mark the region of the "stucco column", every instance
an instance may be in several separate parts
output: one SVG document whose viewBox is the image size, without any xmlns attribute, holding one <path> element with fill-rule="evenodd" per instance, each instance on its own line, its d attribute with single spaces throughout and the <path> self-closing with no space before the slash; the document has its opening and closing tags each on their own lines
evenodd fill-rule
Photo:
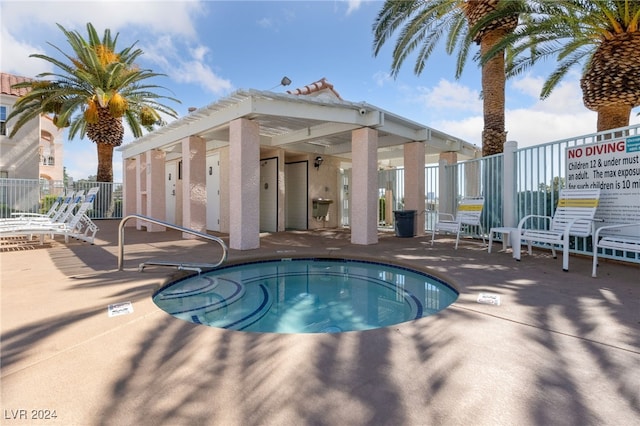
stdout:
<svg viewBox="0 0 640 426">
<path fill-rule="evenodd" d="M 137 167 L 136 164 L 137 162 L 135 158 L 123 159 L 123 203 L 122 210 L 123 218 L 131 214 L 137 213 L 137 207 L 136 203 L 137 193 L 137 175 L 136 171 Z M 135 221 L 129 221 L 124 225 L 127 227 L 135 227 Z"/>
<path fill-rule="evenodd" d="M 368 127 L 352 131 L 352 173 L 351 206 L 352 210 L 351 219 L 351 243 L 356 244 L 374 244 L 378 242 L 377 227 L 377 160 L 378 134 L 377 130 Z"/>
<path fill-rule="evenodd" d="M 160 150 L 152 150 L 146 152 L 146 172 L 147 176 L 146 183 L 146 206 L 147 216 L 156 219 L 164 221 L 166 216 L 165 207 L 165 182 L 164 178 L 165 158 L 165 153 Z M 147 232 L 156 232 L 165 231 L 166 227 L 152 223 L 147 223 Z"/>
<path fill-rule="evenodd" d="M 425 146 L 423 142 L 412 142 L 403 145 L 404 151 L 404 171 L 405 175 L 404 184 L 404 188 L 405 210 L 416 210 L 416 217 L 415 228 L 417 237 L 425 234 L 425 218 L 424 214 L 425 210 Z"/>
<path fill-rule="evenodd" d="M 516 214 L 516 203 L 517 197 L 516 182 L 517 178 L 516 157 L 516 153 L 518 146 L 516 141 L 508 141 L 504 144 L 503 165 L 503 192 L 502 196 L 503 204 L 503 226 L 510 227 L 517 227 Z"/>
<path fill-rule="evenodd" d="M 202 138 L 195 136 L 190 136 L 182 141 L 182 220 L 182 226 L 200 232 L 206 233 L 206 143 Z M 183 233 L 183 238 L 196 238 L 191 234 Z M 164 201 L 161 208 L 165 208 Z"/>
<path fill-rule="evenodd" d="M 230 249 L 246 250 L 259 248 L 260 244 L 259 236 L 260 216 L 260 195 L 259 191 L 260 177 L 260 169 L 259 165 L 260 151 L 259 124 L 243 118 L 234 120 L 230 123 L 229 158 L 230 165 L 229 169 Z"/>
</svg>

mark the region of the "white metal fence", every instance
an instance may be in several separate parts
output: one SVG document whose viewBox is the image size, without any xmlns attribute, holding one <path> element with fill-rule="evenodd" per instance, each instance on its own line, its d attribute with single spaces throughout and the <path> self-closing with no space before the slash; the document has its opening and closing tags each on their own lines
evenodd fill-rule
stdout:
<svg viewBox="0 0 640 426">
<path fill-rule="evenodd" d="M 640 124 L 612 131 L 596 133 L 518 149 L 515 143 L 508 143 L 505 147 L 505 153 L 450 165 L 445 163 L 425 167 L 425 231 L 431 231 L 438 211 L 454 213 L 459 200 L 466 196 L 483 195 L 485 199 L 482 220 L 484 230 L 499 226 L 516 226 L 519 220 L 528 214 L 552 215 L 556 206 L 559 191 L 566 183 L 565 151 L 569 147 L 640 134 Z M 381 202 L 379 212 L 382 221 L 392 224 L 392 218 L 385 217 L 384 204 L 392 200 L 394 210 L 403 210 L 405 182 L 403 169 L 380 171 L 378 181 Z M 571 244 L 571 252 L 592 255 L 592 242 L 590 238 L 574 238 Z M 640 263 L 640 254 L 617 252 L 608 251 L 602 257 Z"/>
<path fill-rule="evenodd" d="M 90 188 L 99 187 L 93 207 L 87 214 L 91 219 L 114 219 L 122 217 L 122 184 L 84 181 L 79 181 L 65 186 L 62 181 L 55 181 L 51 182 L 46 180 L 0 178 L 0 217 L 9 217 L 12 212 L 23 212 L 42 213 L 46 212 L 59 196 L 63 196 L 76 191 L 83 190 L 87 192 Z"/>
</svg>

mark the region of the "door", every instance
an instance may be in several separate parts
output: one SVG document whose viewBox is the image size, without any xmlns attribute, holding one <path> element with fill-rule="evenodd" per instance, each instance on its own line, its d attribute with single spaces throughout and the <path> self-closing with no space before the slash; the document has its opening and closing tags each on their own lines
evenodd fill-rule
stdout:
<svg viewBox="0 0 640 426">
<path fill-rule="evenodd" d="M 207 195 L 206 218 L 206 229 L 214 231 L 220 231 L 220 170 L 219 153 L 206 156 L 206 189 Z"/>
<path fill-rule="evenodd" d="M 277 157 L 260 160 L 260 232 L 277 232 L 277 208 L 278 194 L 277 187 L 278 161 Z"/>
<path fill-rule="evenodd" d="M 167 162 L 165 165 L 165 221 L 171 224 L 175 224 L 176 198 L 176 192 L 177 170 L 176 162 Z"/>
<path fill-rule="evenodd" d="M 286 195 L 285 228 L 288 230 L 304 230 L 308 229 L 308 161 L 300 161 L 302 162 L 287 163 L 285 166 L 285 187 Z"/>
</svg>

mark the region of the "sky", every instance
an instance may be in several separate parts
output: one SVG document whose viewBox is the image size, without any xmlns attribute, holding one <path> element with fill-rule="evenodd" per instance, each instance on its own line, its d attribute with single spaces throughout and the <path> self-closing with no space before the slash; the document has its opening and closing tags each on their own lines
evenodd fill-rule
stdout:
<svg viewBox="0 0 640 426">
<path fill-rule="evenodd" d="M 460 79 L 455 79 L 455 56 L 447 56 L 442 47 L 431 55 L 422 74 L 417 77 L 413 71 L 413 58 L 408 58 L 395 78 L 389 76 L 395 38 L 389 40 L 378 55 L 374 57 L 372 26 L 383 2 L 370 0 L 260 1 L 135 1 L 60 1 L 0 0 L 0 68 L 2 72 L 34 78 L 41 72 L 56 71 L 49 62 L 28 56 L 35 53 L 59 57 L 58 48 L 67 54 L 72 51 L 57 24 L 86 36 L 86 23 L 91 22 L 101 36 L 107 28 L 118 35 L 117 49 L 122 49 L 135 43 L 144 53 L 138 60 L 139 66 L 165 75 L 151 81 L 167 89 L 158 93 L 179 99 L 181 103 L 166 102 L 184 117 L 190 107 L 204 107 L 240 89 L 272 90 L 282 92 L 304 86 L 325 77 L 344 100 L 370 104 L 480 146 L 483 127 L 480 70 L 476 63 L 469 60 Z M 579 82 L 579 68 L 574 69 L 544 102 L 539 99 L 540 88 L 553 69 L 554 63 L 541 63 L 527 73 L 507 81 L 506 91 L 506 121 L 507 139 L 517 141 L 520 148 L 595 132 L 597 115 L 584 107 Z M 64 134 L 64 163 L 68 175 L 77 180 L 96 174 L 97 156 L 95 145 L 88 138 L 68 140 Z M 122 162 L 120 152 L 114 152 L 114 182 L 122 182 Z M 637 107 L 632 113 L 630 125 L 640 123 Z M 285 75 L 293 82 L 288 87 L 278 86 Z M 132 133 L 126 131 L 124 144 L 133 141 Z"/>
</svg>

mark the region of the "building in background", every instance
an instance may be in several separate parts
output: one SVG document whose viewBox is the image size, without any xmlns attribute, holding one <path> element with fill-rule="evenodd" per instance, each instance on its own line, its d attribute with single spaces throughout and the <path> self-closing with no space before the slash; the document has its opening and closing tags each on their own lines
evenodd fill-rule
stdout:
<svg viewBox="0 0 640 426">
<path fill-rule="evenodd" d="M 27 89 L 13 89 L 13 85 L 29 80 L 28 78 L 0 72 L 0 178 L 33 179 L 43 179 L 51 183 L 55 181 L 60 185 L 64 178 L 63 159 L 62 129 L 58 129 L 53 123 L 52 118 L 46 115 L 41 115 L 38 119 L 26 124 L 13 138 L 9 138 L 12 122 L 7 123 L 6 119 L 19 97 L 27 93 Z"/>
</svg>

